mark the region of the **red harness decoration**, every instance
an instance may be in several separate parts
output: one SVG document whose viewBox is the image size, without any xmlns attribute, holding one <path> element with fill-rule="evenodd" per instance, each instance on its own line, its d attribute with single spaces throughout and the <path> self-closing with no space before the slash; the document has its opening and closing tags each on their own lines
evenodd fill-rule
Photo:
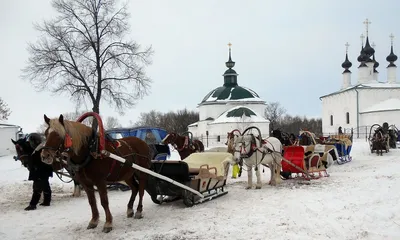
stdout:
<svg viewBox="0 0 400 240">
<path fill-rule="evenodd" d="M 112 164 L 108 175 L 109 177 L 112 173 L 117 162 L 117 160 L 113 159 Z M 113 142 L 109 141 L 106 142 L 109 143 L 113 148 L 116 147 L 118 148 L 121 147 L 122 143 L 121 145 L 120 141 L 116 141 L 116 145 L 114 146 Z"/>
</svg>

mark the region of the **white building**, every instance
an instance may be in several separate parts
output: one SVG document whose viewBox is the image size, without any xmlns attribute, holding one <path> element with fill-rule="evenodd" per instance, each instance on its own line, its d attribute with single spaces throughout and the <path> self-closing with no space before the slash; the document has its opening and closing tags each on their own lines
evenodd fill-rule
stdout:
<svg viewBox="0 0 400 240">
<path fill-rule="evenodd" d="M 7 124 L 1 124 L 0 122 L 0 156 L 3 156 L 12 154 L 15 152 L 15 148 L 13 142 L 12 144 L 11 139 L 15 140 L 19 139 L 19 133 L 21 132 L 21 128 L 19 126 Z"/>
<path fill-rule="evenodd" d="M 199 110 L 199 121 L 189 125 L 188 130 L 193 133 L 193 136 L 203 141 L 204 145 L 225 144 L 227 133 L 235 129 L 239 129 L 242 133 L 248 126 L 256 126 L 261 130 L 262 136 L 267 138 L 269 130 L 269 121 L 264 118 L 264 111 L 266 106 L 265 101 L 260 98 L 256 92 L 248 88 L 238 85 L 237 78 L 238 74 L 232 69 L 235 65 L 231 58 L 231 48 L 229 48 L 229 59 L 226 63 L 227 69 L 223 75 L 224 79 L 224 85 L 209 92 L 204 98 L 198 106 Z"/>
<path fill-rule="evenodd" d="M 379 64 L 375 59 L 375 49 L 369 43 L 368 29 L 366 35 L 366 42 L 361 47 L 360 55 L 357 60 L 361 63 L 358 67 L 357 81 L 352 85 L 351 77 L 352 73 L 349 68 L 353 65 L 348 59 L 347 48 L 345 60 L 342 64 L 344 69 L 343 74 L 342 86 L 340 90 L 324 96 L 320 97 L 322 101 L 322 122 L 324 135 L 337 133 L 339 127 L 348 131 L 353 127 L 354 137 L 364 137 L 369 134 L 370 128 L 373 124 L 377 124 L 382 125 L 386 121 L 390 125 L 395 124 L 400 125 L 400 85 L 397 81 L 396 76 L 397 67 L 395 64 L 397 57 L 393 51 L 393 35 L 389 36 L 392 38 L 390 52 L 386 59 L 389 63 L 386 68 L 387 74 L 387 80 L 379 81 L 379 72 L 376 70 Z M 361 35 L 362 41 L 365 36 Z"/>
</svg>

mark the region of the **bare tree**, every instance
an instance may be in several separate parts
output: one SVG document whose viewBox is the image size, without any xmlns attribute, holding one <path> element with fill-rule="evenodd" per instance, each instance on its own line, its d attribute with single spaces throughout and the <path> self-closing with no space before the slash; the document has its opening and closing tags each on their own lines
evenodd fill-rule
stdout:
<svg viewBox="0 0 400 240">
<path fill-rule="evenodd" d="M 35 24 L 35 28 L 43 35 L 35 44 L 29 43 L 28 48 L 30 55 L 27 66 L 23 70 L 22 77 L 30 80 L 33 85 L 40 91 L 49 89 L 54 93 L 69 92 L 73 100 L 79 105 L 84 101 L 88 100 L 92 103 L 94 112 L 99 113 L 101 100 L 105 100 L 110 106 L 114 106 L 122 114 L 123 108 L 134 106 L 137 100 L 148 94 L 151 81 L 146 75 L 145 67 L 151 63 L 151 56 L 153 52 L 151 46 L 141 50 L 141 46 L 132 40 L 124 41 L 129 32 L 127 3 L 120 7 L 117 0 L 52 0 L 52 6 L 59 15 L 54 19 L 45 21 L 41 24 Z"/>
<path fill-rule="evenodd" d="M 240 118 L 240 119 L 236 124 L 236 129 L 237 129 L 242 133 L 248 128 L 253 125 L 252 124 L 251 121 L 247 121 L 249 117 L 248 117 L 244 115 Z M 262 130 L 261 130 L 262 132 L 264 131 Z"/>
<path fill-rule="evenodd" d="M 3 98 L 0 98 L 0 120 L 7 120 L 9 115 L 11 114 L 11 113 L 10 109 L 9 109 L 7 104 L 1 99 Z"/>
<path fill-rule="evenodd" d="M 285 110 L 282 106 L 281 107 L 279 102 L 272 102 L 268 103 L 264 113 L 266 119 L 270 121 L 270 132 L 275 128 L 279 120 L 281 119 L 282 115 L 286 113 L 286 108 Z"/>
<path fill-rule="evenodd" d="M 121 125 L 118 120 L 117 118 L 110 116 L 108 118 L 107 116 L 104 126 L 104 128 L 107 130 L 114 128 L 121 127 Z"/>
</svg>

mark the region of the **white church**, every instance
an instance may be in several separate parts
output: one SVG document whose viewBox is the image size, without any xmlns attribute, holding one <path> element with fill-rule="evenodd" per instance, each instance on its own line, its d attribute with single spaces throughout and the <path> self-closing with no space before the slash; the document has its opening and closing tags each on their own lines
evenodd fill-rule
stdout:
<svg viewBox="0 0 400 240">
<path fill-rule="evenodd" d="M 264 111 L 266 107 L 266 102 L 260 98 L 256 92 L 248 88 L 238 85 L 238 74 L 232 69 L 235 65 L 231 57 L 231 44 L 229 44 L 229 60 L 225 64 L 228 69 L 223 73 L 224 81 L 223 86 L 218 87 L 208 93 L 198 105 L 199 111 L 199 121 L 188 125 L 188 131 L 192 132 L 194 138 L 197 138 L 203 142 L 205 146 L 210 145 L 223 145 L 226 141 L 227 133 L 237 128 L 242 132 L 247 128 L 254 125 L 260 129 L 263 137 L 269 136 L 269 121 L 264 116 Z"/>
<path fill-rule="evenodd" d="M 387 76 L 387 80 L 380 80 L 377 69 L 379 64 L 375 59 L 375 46 L 371 46 L 368 34 L 368 19 L 364 22 L 367 26 L 365 46 L 362 43 L 360 54 L 357 59 L 359 63 L 356 82 L 352 83 L 351 77 L 352 73 L 350 70 L 352 64 L 349 60 L 347 52 L 348 44 L 346 44 L 346 52 L 345 61 L 341 64 L 344 69 L 343 74 L 342 86 L 340 90 L 324 96 L 320 97 L 322 104 L 322 122 L 324 135 L 336 134 L 340 126 L 348 132 L 353 127 L 354 137 L 365 137 L 366 131 L 369 135 L 370 127 L 374 124 L 382 125 L 386 121 L 390 125 L 395 124 L 400 125 L 400 85 L 397 81 L 396 76 L 397 67 L 395 63 L 398 57 L 394 54 L 393 47 L 393 35 L 390 36 L 391 40 L 391 47 L 387 49 L 389 54 L 386 58 L 388 64 L 386 68 Z M 361 35 L 362 40 L 365 38 Z"/>
</svg>

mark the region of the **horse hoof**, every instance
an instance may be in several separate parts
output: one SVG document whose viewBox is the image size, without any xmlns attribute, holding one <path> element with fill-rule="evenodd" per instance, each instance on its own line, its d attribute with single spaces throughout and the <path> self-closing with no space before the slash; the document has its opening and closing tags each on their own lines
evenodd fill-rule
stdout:
<svg viewBox="0 0 400 240">
<path fill-rule="evenodd" d="M 142 213 L 140 212 L 136 212 L 135 216 L 134 214 L 134 219 L 139 219 L 143 218 Z"/>
<path fill-rule="evenodd" d="M 253 188 L 250 186 L 248 186 L 244 188 L 247 190 Z"/>
<path fill-rule="evenodd" d="M 261 189 L 261 186 L 256 186 L 256 189 Z"/>
<path fill-rule="evenodd" d="M 110 227 L 103 227 L 103 228 L 102 232 L 107 233 L 109 233 L 112 229 L 111 225 Z"/>
<path fill-rule="evenodd" d="M 96 228 L 98 224 L 96 223 L 89 223 L 88 227 L 86 228 L 88 229 L 92 229 Z"/>
<path fill-rule="evenodd" d="M 132 218 L 134 214 L 133 210 L 132 212 L 128 212 L 127 214 L 127 218 Z"/>
</svg>

